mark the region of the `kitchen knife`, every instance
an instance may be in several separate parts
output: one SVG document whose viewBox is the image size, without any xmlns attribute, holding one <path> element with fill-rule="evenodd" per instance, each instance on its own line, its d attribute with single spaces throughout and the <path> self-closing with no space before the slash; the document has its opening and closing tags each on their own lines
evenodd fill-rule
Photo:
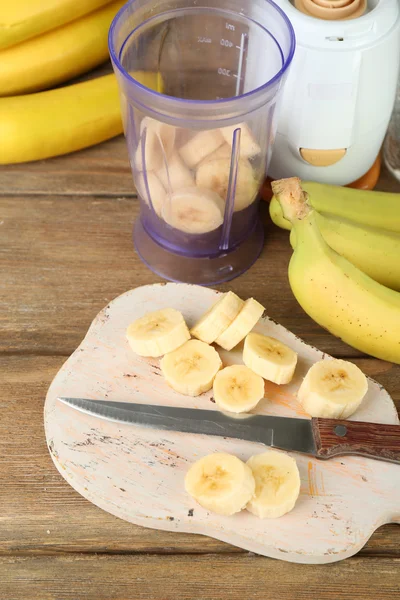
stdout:
<svg viewBox="0 0 400 600">
<path fill-rule="evenodd" d="M 324 460 L 341 455 L 359 455 L 400 464 L 400 425 L 391 425 L 321 418 L 301 419 L 262 415 L 244 414 L 234 415 L 216 411 L 130 403 L 59 397 L 58 400 L 82 412 L 107 420 L 137 425 L 156 429 L 235 438 L 260 443 L 280 449 L 308 454 Z"/>
</svg>

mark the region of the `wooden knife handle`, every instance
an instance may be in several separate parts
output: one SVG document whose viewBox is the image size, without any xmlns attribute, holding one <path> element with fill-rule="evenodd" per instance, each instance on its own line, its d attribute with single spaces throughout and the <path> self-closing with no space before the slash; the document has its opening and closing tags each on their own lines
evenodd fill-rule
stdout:
<svg viewBox="0 0 400 600">
<path fill-rule="evenodd" d="M 400 463 L 400 425 L 391 425 L 333 419 L 313 418 L 312 422 L 317 458 L 326 459 L 342 455 L 359 455 L 381 460 Z"/>
</svg>

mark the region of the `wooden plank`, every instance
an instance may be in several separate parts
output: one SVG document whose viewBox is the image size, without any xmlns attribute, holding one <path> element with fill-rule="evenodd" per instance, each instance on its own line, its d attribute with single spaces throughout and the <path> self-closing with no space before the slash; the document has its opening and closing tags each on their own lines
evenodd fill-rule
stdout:
<svg viewBox="0 0 400 600">
<path fill-rule="evenodd" d="M 0 195 L 20 194 L 45 195 L 67 195 L 74 194 L 85 195 L 112 196 L 116 197 L 136 195 L 125 142 L 122 135 L 95 146 L 67 155 L 35 162 L 4 166 L 0 166 Z"/>
<path fill-rule="evenodd" d="M 4 356 L 0 358 L 0 392 L 2 415 L 0 422 L 0 479 L 1 483 L 0 506 L 0 554 L 14 553 L 95 552 L 105 553 L 126 552 L 176 553 L 242 552 L 231 546 L 207 537 L 158 531 L 135 526 L 118 519 L 92 505 L 72 489 L 58 473 L 52 462 L 45 442 L 43 428 L 43 412 L 44 398 L 49 384 L 64 361 L 64 357 Z M 400 368 L 377 360 L 367 359 L 355 362 L 368 374 L 376 378 L 393 396 L 400 410 Z M 388 524 L 377 531 L 362 551 L 361 555 L 400 555 L 400 526 Z"/>
<path fill-rule="evenodd" d="M 96 314 L 114 297 L 136 286 L 161 281 L 139 259 L 133 248 L 131 234 L 132 223 L 138 217 L 139 205 L 136 200 L 124 198 L 118 200 L 106 198 L 52 196 L 44 197 L 8 197 L 1 198 L 1 224 L 2 244 L 0 250 L 2 262 L 2 278 L 0 290 L 0 352 L 15 352 L 55 354 L 69 354 L 78 346 Z M 275 227 L 267 216 L 267 207 L 263 205 L 263 218 L 266 225 L 266 241 L 261 257 L 250 270 L 233 281 L 218 287 L 223 290 L 232 290 L 245 297 L 254 296 L 265 306 L 270 317 L 279 322 L 309 343 L 326 352 L 342 356 L 360 356 L 361 353 L 351 348 L 321 328 L 304 313 L 293 296 L 288 283 L 287 268 L 291 253 L 287 232 Z"/>
<path fill-rule="evenodd" d="M 287 600 L 316 598 L 324 600 L 394 600 L 399 594 L 399 577 L 400 559 L 370 558 L 353 558 L 344 562 L 320 567 L 290 564 L 252 555 L 175 556 L 171 557 L 149 556 L 82 556 L 0 557 L 0 588 L 6 600 L 51 600 L 84 598 L 88 600 L 170 600 L 190 599 L 215 600 L 224 598 L 239 599 Z"/>
<path fill-rule="evenodd" d="M 112 196 L 116 197 L 125 196 L 131 196 L 136 194 L 129 163 L 125 140 L 123 135 L 95 146 L 65 156 L 29 163 L 0 166 L 0 195 L 26 195 L 30 194 L 51 195 L 83 195 Z M 383 166 L 380 179 L 376 189 L 392 192 L 399 192 L 399 183 Z M 93 72 L 100 75 L 109 72 L 109 68 L 103 68 L 98 72 Z"/>
</svg>

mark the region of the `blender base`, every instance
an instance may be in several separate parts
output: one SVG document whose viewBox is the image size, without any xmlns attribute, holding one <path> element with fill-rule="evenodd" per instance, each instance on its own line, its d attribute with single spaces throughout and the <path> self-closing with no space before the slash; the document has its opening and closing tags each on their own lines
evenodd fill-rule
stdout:
<svg viewBox="0 0 400 600">
<path fill-rule="evenodd" d="M 170 281 L 196 284 L 206 286 L 216 285 L 233 279 L 249 269 L 259 256 L 263 247 L 264 231 L 260 221 L 258 219 L 256 227 L 250 237 L 234 250 L 222 256 L 214 258 L 196 258 L 179 255 L 167 250 L 155 242 L 146 232 L 139 217 L 134 225 L 133 236 L 134 244 L 137 252 L 142 261 L 156 274 Z"/>
</svg>

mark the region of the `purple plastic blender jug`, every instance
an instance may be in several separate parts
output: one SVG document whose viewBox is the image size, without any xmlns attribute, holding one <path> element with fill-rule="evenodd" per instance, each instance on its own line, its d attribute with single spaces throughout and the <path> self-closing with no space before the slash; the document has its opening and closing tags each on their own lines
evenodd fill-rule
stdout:
<svg viewBox="0 0 400 600">
<path fill-rule="evenodd" d="M 280 93 L 295 47 L 294 32 L 285 14 L 271 0 L 219 0 L 132 0 L 119 11 L 110 29 L 109 46 L 114 69 L 119 83 L 125 134 L 134 178 L 140 201 L 140 216 L 134 227 L 134 243 L 141 258 L 152 270 L 167 279 L 207 285 L 229 280 L 246 270 L 258 258 L 263 242 L 263 230 L 258 218 L 258 193 L 266 174 L 274 139 Z"/>
</svg>

